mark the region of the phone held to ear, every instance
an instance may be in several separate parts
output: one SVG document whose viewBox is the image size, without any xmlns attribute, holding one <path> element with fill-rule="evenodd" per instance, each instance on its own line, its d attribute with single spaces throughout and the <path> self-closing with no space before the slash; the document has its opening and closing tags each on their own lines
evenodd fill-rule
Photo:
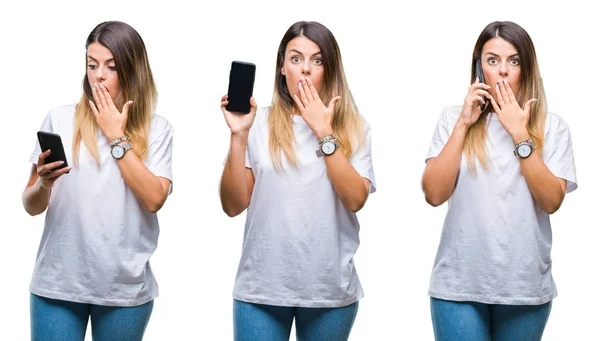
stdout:
<svg viewBox="0 0 600 341">
<path fill-rule="evenodd" d="M 53 169 L 56 170 L 69 166 L 68 165 L 61 138 L 60 139 L 60 135 L 48 132 L 38 131 L 37 134 L 42 153 L 51 148 L 51 154 L 44 160 L 46 164 L 58 161 L 62 161 L 65 163 Z M 69 174 L 69 171 L 65 172 Z"/>
<path fill-rule="evenodd" d="M 232 61 L 229 79 L 228 98 L 228 103 L 225 110 L 236 113 L 247 114 L 251 111 L 250 100 L 252 96 L 255 78 L 255 72 L 256 68 L 255 64 L 237 61 Z"/>
<path fill-rule="evenodd" d="M 476 62 L 475 71 L 475 76 L 479 78 L 479 82 L 484 84 L 486 83 L 481 63 L 481 58 L 478 58 Z M 484 104 L 480 104 L 480 108 L 482 112 L 483 112 L 485 108 L 489 101 L 490 100 L 484 97 Z"/>
</svg>

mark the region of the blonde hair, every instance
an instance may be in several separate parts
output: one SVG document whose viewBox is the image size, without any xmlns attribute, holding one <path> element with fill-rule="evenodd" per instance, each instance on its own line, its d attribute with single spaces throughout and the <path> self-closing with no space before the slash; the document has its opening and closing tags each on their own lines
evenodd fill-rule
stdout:
<svg viewBox="0 0 600 341">
<path fill-rule="evenodd" d="M 498 21 L 490 24 L 482 31 L 475 45 L 473 52 L 471 76 L 471 84 L 476 80 L 476 62 L 480 60 L 484 44 L 491 39 L 500 38 L 512 44 L 516 49 L 520 58 L 521 71 L 519 92 L 515 95 L 522 109 L 528 100 L 533 98 L 537 99 L 531 106 L 530 117 L 527 125 L 527 129 L 536 149 L 541 153 L 544 147 L 544 133 L 547 110 L 547 104 L 542 79 L 540 75 L 535 49 L 531 38 L 523 28 L 513 22 L 503 21 Z M 468 165 L 471 172 L 476 173 L 475 159 L 479 160 L 484 169 L 488 168 L 489 161 L 485 147 L 487 136 L 487 127 L 489 115 L 492 110 L 491 102 L 475 123 L 470 126 L 466 133 L 464 147 Z"/>
<path fill-rule="evenodd" d="M 341 100 L 336 103 L 331 127 L 337 136 L 337 141 L 342 149 L 346 158 L 350 158 L 354 151 L 358 150 L 364 143 L 363 119 L 360 115 L 348 86 L 343 67 L 340 50 L 332 33 L 320 23 L 302 21 L 294 24 L 290 27 L 283 37 L 278 50 L 275 81 L 275 88 L 270 112 L 268 117 L 269 135 L 269 147 L 271 158 L 276 169 L 283 170 L 282 161 L 282 152 L 293 166 L 298 167 L 298 163 L 293 146 L 294 138 L 292 113 L 295 105 L 287 87 L 285 76 L 280 71 L 285 60 L 285 51 L 288 43 L 293 39 L 299 36 L 304 36 L 319 46 L 323 58 L 324 74 L 323 84 L 318 96 L 326 106 L 334 96 L 341 96 Z"/>
<path fill-rule="evenodd" d="M 134 101 L 128 112 L 125 133 L 133 149 L 141 159 L 146 159 L 148 152 L 148 139 L 151 122 L 157 99 L 157 94 L 144 43 L 140 35 L 131 26 L 122 22 L 112 21 L 102 23 L 95 27 L 88 37 L 86 44 L 86 49 L 91 44 L 97 42 L 111 51 L 113 55 L 121 90 L 115 101 L 115 106 L 120 110 L 127 101 Z M 97 143 L 98 126 L 88 101 L 93 99 L 92 91 L 88 77 L 84 75 L 83 86 L 83 93 L 75 111 L 74 136 L 72 148 L 75 165 L 78 166 L 79 156 L 79 147 L 82 140 L 95 160 L 97 165 L 101 164 Z"/>
</svg>

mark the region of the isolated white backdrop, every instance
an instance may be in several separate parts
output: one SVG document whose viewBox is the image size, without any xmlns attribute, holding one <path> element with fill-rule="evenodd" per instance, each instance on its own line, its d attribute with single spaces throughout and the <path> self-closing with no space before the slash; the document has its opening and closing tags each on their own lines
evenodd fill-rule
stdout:
<svg viewBox="0 0 600 341">
<path fill-rule="evenodd" d="M 512 20 L 524 27 L 534 40 L 551 110 L 561 115 L 571 126 L 580 189 L 568 195 L 561 209 L 552 216 L 554 235 L 554 275 L 559 289 L 545 334 L 545 340 L 588 340 L 597 336 L 598 243 L 600 226 L 593 211 L 598 209 L 597 129 L 600 123 L 596 101 L 600 76 L 597 19 L 587 2 L 570 1 L 555 5 L 544 2 L 433 2 L 392 3 L 373 1 L 283 2 L 218 1 L 192 5 L 169 0 L 160 3 L 111 1 L 91 2 L 13 2 L 0 4 L 0 96 L 2 123 L 0 134 L 3 142 L 2 193 L 0 207 L 0 293 L 0 340 L 25 340 L 29 338 L 29 283 L 45 216 L 29 217 L 23 209 L 20 198 L 31 166 L 28 161 L 36 139 L 35 134 L 49 108 L 76 102 L 81 94 L 81 81 L 84 74 L 85 39 L 96 24 L 108 20 L 123 20 L 136 28 L 145 41 L 159 92 L 159 112 L 174 125 L 174 191 L 159 214 L 161 229 L 158 248 L 151 261 L 161 291 L 144 340 L 228 340 L 232 338 L 232 287 L 240 254 L 245 213 L 231 220 L 221 210 L 217 191 L 224 156 L 228 149 L 229 133 L 219 108 L 220 97 L 226 92 L 231 60 L 244 60 L 257 64 L 255 97 L 260 106 L 268 106 L 272 95 L 276 50 L 285 30 L 297 20 L 316 20 L 327 26 L 338 39 L 351 89 L 361 112 L 373 127 L 373 159 L 378 188 L 359 214 L 362 230 L 356 264 L 365 292 L 350 340 L 432 340 L 427 287 L 447 207 L 431 208 L 425 202 L 419 185 L 425 157 L 437 119 L 443 107 L 462 103 L 469 82 L 471 50 L 481 30 L 492 20 Z"/>
</svg>

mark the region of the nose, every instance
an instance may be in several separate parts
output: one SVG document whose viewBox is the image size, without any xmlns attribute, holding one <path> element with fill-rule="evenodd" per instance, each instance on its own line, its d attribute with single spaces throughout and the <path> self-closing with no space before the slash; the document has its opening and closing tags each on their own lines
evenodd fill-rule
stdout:
<svg viewBox="0 0 600 341">
<path fill-rule="evenodd" d="M 506 62 L 502 62 L 499 69 L 499 76 L 502 77 L 506 77 L 508 76 L 509 70 L 508 66 Z"/>
<path fill-rule="evenodd" d="M 310 76 L 311 72 L 311 68 L 310 61 L 309 62 L 308 60 L 304 62 L 302 66 L 302 75 L 305 76 Z"/>
<path fill-rule="evenodd" d="M 106 73 L 102 67 L 97 67 L 95 74 L 95 75 L 97 82 L 103 82 L 105 79 L 106 81 Z"/>
</svg>

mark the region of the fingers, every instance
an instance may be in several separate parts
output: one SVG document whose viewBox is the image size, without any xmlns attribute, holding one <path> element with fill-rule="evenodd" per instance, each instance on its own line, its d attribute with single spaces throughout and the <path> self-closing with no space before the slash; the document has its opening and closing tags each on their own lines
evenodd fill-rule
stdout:
<svg viewBox="0 0 600 341">
<path fill-rule="evenodd" d="M 51 173 L 48 174 L 46 178 L 50 180 L 55 180 L 66 173 L 71 170 L 72 167 L 68 166 L 51 172 Z"/>
<path fill-rule="evenodd" d="M 340 100 L 341 100 L 342 97 L 341 96 L 337 96 L 332 99 L 331 100 L 328 106 L 328 109 L 333 110 L 334 107 L 336 103 Z"/>
<path fill-rule="evenodd" d="M 38 159 L 38 163 L 37 164 L 38 168 L 44 166 L 45 164 L 44 160 L 51 154 L 51 150 L 49 149 L 39 155 Z"/>
<path fill-rule="evenodd" d="M 96 85 L 92 85 L 92 90 L 94 101 L 97 107 L 97 111 L 101 111 L 103 109 L 104 105 L 103 106 L 103 101 L 101 101 L 99 91 Z"/>
<path fill-rule="evenodd" d="M 490 99 L 490 101 L 493 107 L 495 112 L 497 113 L 495 114 L 501 113 L 501 109 L 500 108 L 492 96 Z"/>
<path fill-rule="evenodd" d="M 498 98 L 498 102 L 497 102 L 500 107 L 504 108 L 506 104 L 504 98 L 504 97 L 501 91 L 499 83 L 497 83 L 496 86 L 496 94 Z"/>
<path fill-rule="evenodd" d="M 131 107 L 133 103 L 133 101 L 129 101 L 125 103 L 122 110 L 122 114 L 127 117 L 128 112 Z"/>
<path fill-rule="evenodd" d="M 300 113 L 302 114 L 304 110 L 304 106 L 300 99 L 299 98 L 297 94 L 294 94 L 293 98 L 296 105 L 299 109 Z"/>
<path fill-rule="evenodd" d="M 92 103 L 94 102 L 90 100 L 88 101 L 93 113 L 97 120 L 99 117 L 99 113 L 94 103 Z"/>
<path fill-rule="evenodd" d="M 221 102 L 221 108 L 223 111 L 226 110 L 225 108 L 229 102 L 228 102 L 227 98 L 228 100 L 228 95 L 224 95 L 223 97 L 222 95 Z"/>
<path fill-rule="evenodd" d="M 100 95 L 102 96 L 104 100 L 103 104 L 107 104 L 105 105 L 110 108 L 114 108 L 114 104 L 110 95 L 106 87 L 99 83 L 98 82 L 98 87 L 100 91 Z"/>
<path fill-rule="evenodd" d="M 527 101 L 524 107 L 524 110 L 529 116 L 531 108 L 533 104 L 533 103 L 537 101 L 537 99 L 529 99 L 531 100 Z"/>
<path fill-rule="evenodd" d="M 313 97 L 308 99 L 313 100 L 319 100 L 320 98 L 317 90 L 316 89 L 316 88 L 310 79 L 305 79 L 309 90 L 310 96 Z"/>
<path fill-rule="evenodd" d="M 305 91 L 302 80 L 298 84 L 298 90 L 299 96 L 302 101 L 303 104 L 306 105 L 308 104 L 308 98 Z"/>
<path fill-rule="evenodd" d="M 480 83 L 476 81 L 476 82 L 471 85 L 468 90 L 469 93 L 473 93 L 475 91 L 480 89 L 487 90 L 491 89 L 491 86 L 488 85 L 484 83 Z"/>
<path fill-rule="evenodd" d="M 503 106 L 503 102 L 507 104 L 510 104 L 511 102 L 506 86 L 506 82 L 503 80 L 501 80 L 497 86 L 500 91 L 501 95 L 501 97 L 499 94 L 499 101 L 501 106 Z M 500 96 L 502 99 L 502 101 L 500 101 Z"/>
<path fill-rule="evenodd" d="M 65 163 L 63 162 L 65 161 L 56 161 L 51 163 L 39 166 L 37 172 L 39 177 L 46 177 L 51 173 L 53 169 Z"/>
<path fill-rule="evenodd" d="M 513 103 L 517 103 L 516 97 L 515 96 L 512 90 L 512 88 L 509 82 L 505 81 L 503 81 L 506 90 L 508 95 L 509 101 Z"/>
<path fill-rule="evenodd" d="M 253 96 L 252 98 L 251 96 L 250 101 L 250 105 L 251 107 L 250 114 L 255 115 L 257 110 L 257 104 Z"/>
</svg>

